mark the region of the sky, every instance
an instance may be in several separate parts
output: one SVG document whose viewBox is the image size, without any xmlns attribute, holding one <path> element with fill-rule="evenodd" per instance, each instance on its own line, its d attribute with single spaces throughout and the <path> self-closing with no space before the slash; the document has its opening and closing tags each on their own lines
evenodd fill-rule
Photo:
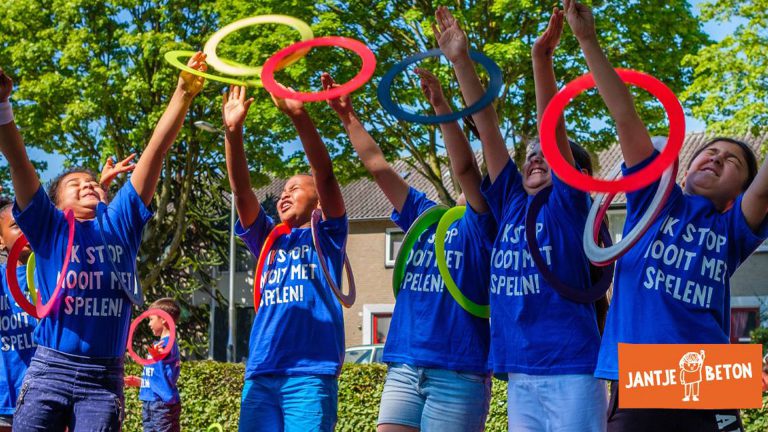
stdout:
<svg viewBox="0 0 768 432">
<path fill-rule="evenodd" d="M 64 157 L 58 154 L 47 154 L 37 149 L 29 148 L 30 159 L 46 161 L 49 168 L 41 173 L 41 179 L 44 183 L 48 181 L 60 171 L 65 159 Z M 729 22 L 708 22 L 704 24 L 703 29 L 714 41 L 719 41 L 733 32 L 740 22 L 737 20 Z M 699 132 L 705 130 L 705 124 L 701 121 L 689 116 L 686 119 L 686 132 Z M 291 153 L 300 148 L 299 142 L 286 146 L 286 152 Z M 698 14 L 703 0 L 693 0 L 693 7 L 694 13 Z"/>
</svg>

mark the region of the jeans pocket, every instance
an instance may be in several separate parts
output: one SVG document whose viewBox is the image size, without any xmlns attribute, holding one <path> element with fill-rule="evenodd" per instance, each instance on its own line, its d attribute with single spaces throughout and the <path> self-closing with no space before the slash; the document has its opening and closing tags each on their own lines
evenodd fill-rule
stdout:
<svg viewBox="0 0 768 432">
<path fill-rule="evenodd" d="M 114 398 L 115 410 L 116 415 L 117 413 L 119 424 L 123 425 L 122 424 L 124 420 L 124 415 L 123 402 L 120 397 L 116 395 Z"/>
<path fill-rule="evenodd" d="M 461 372 L 457 371 L 456 374 L 458 377 L 466 381 L 476 383 L 485 383 L 490 378 L 486 375 L 479 374 L 467 372 Z"/>
</svg>

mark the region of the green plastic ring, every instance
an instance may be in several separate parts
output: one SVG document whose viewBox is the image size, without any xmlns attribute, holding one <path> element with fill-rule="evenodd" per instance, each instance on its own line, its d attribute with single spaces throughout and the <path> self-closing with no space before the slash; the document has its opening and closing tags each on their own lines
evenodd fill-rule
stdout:
<svg viewBox="0 0 768 432">
<path fill-rule="evenodd" d="M 213 423 L 208 427 L 207 432 L 223 432 L 223 427 L 221 424 L 217 423 Z"/>
<path fill-rule="evenodd" d="M 36 267 L 35 255 L 33 251 L 28 258 L 26 270 L 27 288 L 30 294 L 31 299 L 33 304 L 37 304 L 37 291 L 34 278 Z"/>
<path fill-rule="evenodd" d="M 436 205 L 423 212 L 413 223 L 408 230 L 404 238 L 396 259 L 393 277 L 393 290 L 395 298 L 397 297 L 400 287 L 405 275 L 405 269 L 408 257 L 416 242 L 423 232 L 424 232 L 431 226 L 437 223 L 445 212 L 449 210 L 446 206 Z"/>
<path fill-rule="evenodd" d="M 481 305 L 474 302 L 465 296 L 458 287 L 449 271 L 445 256 L 445 239 L 448 229 L 452 223 L 462 218 L 466 211 L 466 206 L 458 206 L 452 208 L 444 213 L 440 219 L 436 230 L 434 245 L 437 265 L 439 272 L 448 291 L 458 304 L 469 313 L 480 318 L 489 318 L 490 314 L 490 309 L 489 305 Z"/>
<path fill-rule="evenodd" d="M 238 86 L 261 86 L 261 80 L 254 81 L 250 80 L 247 81 L 215 75 L 199 71 L 188 66 L 180 61 L 179 58 L 185 56 L 190 57 L 197 53 L 193 51 L 173 50 L 165 53 L 164 57 L 167 62 L 173 66 L 183 71 L 211 80 Z"/>
</svg>

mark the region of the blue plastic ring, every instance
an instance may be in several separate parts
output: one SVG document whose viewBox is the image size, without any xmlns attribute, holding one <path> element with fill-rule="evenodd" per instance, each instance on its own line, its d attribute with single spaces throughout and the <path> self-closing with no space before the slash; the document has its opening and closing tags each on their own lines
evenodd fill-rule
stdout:
<svg viewBox="0 0 768 432">
<path fill-rule="evenodd" d="M 395 117 L 404 121 L 426 124 L 432 124 L 452 122 L 480 111 L 492 103 L 499 93 L 502 87 L 502 73 L 500 67 L 491 59 L 478 51 L 470 50 L 470 58 L 484 67 L 490 78 L 486 92 L 480 100 L 462 110 L 443 115 L 437 115 L 429 116 L 412 113 L 404 110 L 394 103 L 390 90 L 395 77 L 410 65 L 426 58 L 439 56 L 443 54 L 439 47 L 425 52 L 418 53 L 394 65 L 385 75 L 380 82 L 377 91 L 378 100 L 383 108 Z"/>
</svg>

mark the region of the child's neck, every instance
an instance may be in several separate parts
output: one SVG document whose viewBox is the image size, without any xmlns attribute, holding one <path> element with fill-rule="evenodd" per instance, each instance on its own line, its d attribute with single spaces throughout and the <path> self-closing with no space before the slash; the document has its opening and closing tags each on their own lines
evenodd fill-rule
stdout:
<svg viewBox="0 0 768 432">
<path fill-rule="evenodd" d="M 162 338 L 171 336 L 170 335 L 170 330 L 168 328 L 164 328 L 160 336 Z"/>
</svg>

